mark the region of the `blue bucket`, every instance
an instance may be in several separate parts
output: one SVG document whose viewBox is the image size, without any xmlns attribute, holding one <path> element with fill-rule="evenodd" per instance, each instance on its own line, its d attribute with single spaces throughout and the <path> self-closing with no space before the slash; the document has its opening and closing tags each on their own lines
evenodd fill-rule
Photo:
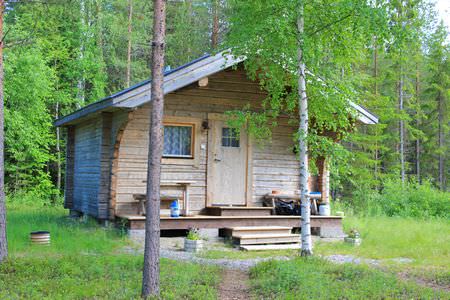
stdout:
<svg viewBox="0 0 450 300">
<path fill-rule="evenodd" d="M 173 201 L 170 205 L 170 216 L 173 217 L 179 217 L 180 215 L 180 210 L 178 202 L 178 200 Z"/>
</svg>

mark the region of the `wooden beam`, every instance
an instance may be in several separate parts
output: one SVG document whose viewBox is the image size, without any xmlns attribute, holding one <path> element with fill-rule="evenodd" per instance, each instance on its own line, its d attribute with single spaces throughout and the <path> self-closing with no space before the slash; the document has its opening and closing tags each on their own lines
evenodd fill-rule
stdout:
<svg viewBox="0 0 450 300">
<path fill-rule="evenodd" d="M 198 85 L 200 88 L 205 87 L 207 87 L 209 82 L 209 81 L 208 77 L 205 77 L 203 78 L 198 81 Z"/>
</svg>

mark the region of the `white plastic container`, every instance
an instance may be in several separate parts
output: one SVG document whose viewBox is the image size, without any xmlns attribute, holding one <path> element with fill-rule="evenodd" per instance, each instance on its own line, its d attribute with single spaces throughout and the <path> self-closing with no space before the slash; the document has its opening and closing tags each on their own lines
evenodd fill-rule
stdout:
<svg viewBox="0 0 450 300">
<path fill-rule="evenodd" d="M 330 206 L 329 204 L 321 204 L 323 205 L 319 205 L 319 215 L 324 216 L 330 216 L 331 213 Z"/>
</svg>

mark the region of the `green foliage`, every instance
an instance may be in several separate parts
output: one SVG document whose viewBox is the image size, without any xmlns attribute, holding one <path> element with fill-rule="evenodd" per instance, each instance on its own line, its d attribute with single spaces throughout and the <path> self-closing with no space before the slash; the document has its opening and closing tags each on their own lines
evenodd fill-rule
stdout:
<svg viewBox="0 0 450 300">
<path fill-rule="evenodd" d="M 386 180 L 383 185 L 383 189 L 379 192 L 376 190 L 363 187 L 354 191 L 352 198 L 345 201 L 347 204 L 347 209 L 358 215 L 365 216 L 393 216 L 422 218 L 450 218 L 450 193 L 441 191 L 432 186 L 428 181 L 420 184 L 415 181 L 411 181 L 403 185 L 399 180 Z"/>
<path fill-rule="evenodd" d="M 33 187 L 33 189 L 42 191 L 48 188 L 51 183 L 49 175 L 45 168 L 47 163 L 53 158 L 50 149 L 54 142 L 51 132 L 51 117 L 47 108 L 52 102 L 54 73 L 46 64 L 44 57 L 38 48 L 33 49 L 26 49 L 14 52 L 7 52 L 5 71 L 5 139 L 6 149 L 5 153 L 6 161 L 6 184 L 9 189 L 16 191 L 24 188 Z"/>
<path fill-rule="evenodd" d="M 56 197 L 61 193 L 54 189 L 59 167 L 64 170 L 64 161 L 58 162 L 56 146 L 56 129 L 51 125 L 54 118 L 66 114 L 126 87 L 128 28 L 128 0 L 77 0 L 73 1 L 57 1 L 51 4 L 29 1 L 9 1 L 5 14 L 5 57 L 6 143 L 6 185 L 9 192 L 16 193 L 22 190 L 40 195 L 49 193 Z M 177 1 L 168 5 L 167 56 L 165 65 L 176 67 L 202 55 L 210 48 L 209 43 L 210 12 L 212 3 L 201 1 Z M 131 84 L 150 78 L 151 28 L 153 11 L 151 1 L 133 0 L 131 44 Z M 64 157 L 63 145 L 60 155 Z M 65 138 L 63 130 L 60 138 Z"/>
<path fill-rule="evenodd" d="M 307 258 L 309 259 L 299 258 L 289 261 L 274 261 L 264 262 L 252 269 L 251 274 L 253 289 L 257 297 L 267 297 L 271 299 L 380 299 L 441 298 L 450 296 L 445 292 L 436 292 L 431 289 L 420 287 L 414 284 L 402 282 L 394 276 L 363 266 L 357 266 L 349 264 L 338 265 L 319 259 Z"/>
<path fill-rule="evenodd" d="M 198 229 L 193 228 L 189 230 L 187 235 L 186 238 L 186 239 L 191 240 L 201 240 L 201 237 L 199 233 Z"/>
<path fill-rule="evenodd" d="M 373 33 L 385 34 L 387 30 L 386 11 L 383 6 L 372 6 L 360 1 L 344 0 L 331 2 L 315 1 L 304 1 L 305 35 L 299 38 L 297 30 L 297 22 L 299 2 L 291 1 L 231 1 L 230 32 L 226 39 L 227 46 L 231 47 L 234 55 L 246 55 L 245 67 L 248 75 L 259 82 L 268 95 L 263 104 L 263 111 L 256 113 L 245 109 L 229 113 L 235 126 L 245 124 L 249 132 L 261 140 L 267 140 L 273 127 L 277 126 L 277 117 L 288 116 L 293 124 L 298 124 L 298 55 L 299 39 L 303 39 L 303 58 L 307 68 L 307 92 L 309 101 L 310 131 L 307 136 L 311 157 L 327 156 L 335 160 L 340 160 L 346 157 L 345 149 L 335 143 L 334 138 L 326 135 L 327 130 L 336 132 L 339 139 L 344 138 L 353 126 L 353 112 L 349 105 L 349 99 L 357 103 L 361 95 L 358 91 L 360 80 L 352 65 L 364 52 Z M 297 132 L 293 138 L 296 142 L 300 136 Z"/>
<path fill-rule="evenodd" d="M 58 193 L 51 182 L 47 181 L 47 186 L 39 185 L 26 191 L 25 190 L 21 190 L 15 193 L 8 193 L 6 197 L 6 201 L 8 205 L 8 208 L 16 209 L 24 208 L 31 209 L 33 208 L 38 209 L 46 207 L 55 206 L 62 206 L 63 202 L 63 196 Z"/>
<path fill-rule="evenodd" d="M 53 208 L 30 209 L 24 206 L 20 207 L 8 207 L 8 237 L 10 256 L 6 262 L 0 265 L 0 298 L 5 299 L 17 298 L 38 299 L 140 299 L 143 259 L 141 255 L 127 254 L 123 248 L 127 244 L 126 239 L 113 229 L 100 227 L 95 221 L 82 222 L 68 219 L 66 210 Z M 216 299 L 216 289 L 219 279 L 218 268 L 182 263 L 161 259 L 161 298 L 166 299 Z M 36 230 L 48 230 L 51 234 L 51 246 L 30 245 L 29 233 Z"/>
</svg>

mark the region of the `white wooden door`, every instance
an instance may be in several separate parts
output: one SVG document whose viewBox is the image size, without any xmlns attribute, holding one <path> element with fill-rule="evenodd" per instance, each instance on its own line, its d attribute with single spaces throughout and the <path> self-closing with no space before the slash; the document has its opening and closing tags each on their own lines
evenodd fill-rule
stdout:
<svg viewBox="0 0 450 300">
<path fill-rule="evenodd" d="M 225 121 L 219 120 L 211 121 L 208 143 L 208 176 L 207 180 L 208 200 L 208 204 L 217 206 L 222 205 L 226 206 L 231 205 L 246 205 L 247 189 L 248 182 L 247 177 L 248 173 L 248 144 L 247 134 L 242 130 L 239 136 L 232 128 L 227 126 Z"/>
</svg>

